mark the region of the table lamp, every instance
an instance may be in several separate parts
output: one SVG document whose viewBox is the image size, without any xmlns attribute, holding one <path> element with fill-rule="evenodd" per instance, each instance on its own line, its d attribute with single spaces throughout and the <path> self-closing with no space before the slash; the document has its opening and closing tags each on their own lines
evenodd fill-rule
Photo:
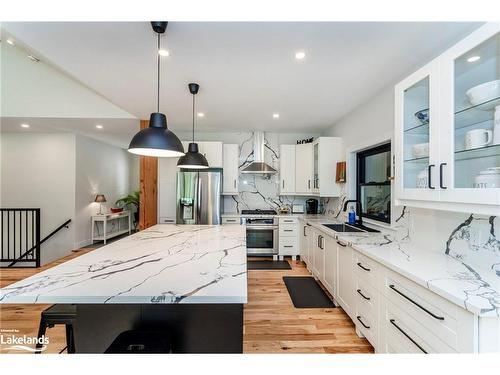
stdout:
<svg viewBox="0 0 500 375">
<path fill-rule="evenodd" d="M 100 209 L 98 214 L 101 215 L 102 215 L 102 203 L 106 202 L 106 199 L 104 195 L 100 194 L 96 195 L 94 203 L 95 202 L 100 203 Z"/>
</svg>

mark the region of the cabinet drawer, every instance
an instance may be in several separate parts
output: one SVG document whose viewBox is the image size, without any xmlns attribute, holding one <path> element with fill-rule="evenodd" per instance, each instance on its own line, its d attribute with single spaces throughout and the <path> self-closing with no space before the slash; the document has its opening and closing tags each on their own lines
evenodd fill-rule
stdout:
<svg viewBox="0 0 500 375">
<path fill-rule="evenodd" d="M 363 255 L 357 251 L 353 251 L 354 259 L 354 274 L 368 282 L 368 284 L 376 286 L 377 284 L 378 276 L 380 273 L 380 265 L 375 261 Z"/>
<path fill-rule="evenodd" d="M 281 224 L 280 222 L 279 227 L 279 234 L 280 238 L 283 237 L 297 237 L 299 234 L 299 225 L 297 224 Z"/>
<path fill-rule="evenodd" d="M 364 311 L 376 317 L 378 313 L 378 308 L 379 298 L 378 291 L 365 280 L 356 276 L 355 277 L 355 288 L 354 292 L 356 296 L 356 305 L 361 306 Z"/>
<path fill-rule="evenodd" d="M 164 224 L 176 224 L 176 218 L 168 217 L 160 217 L 159 219 L 159 223 Z"/>
<path fill-rule="evenodd" d="M 426 323 L 417 320 L 398 307 L 389 300 L 387 300 L 383 312 L 382 324 L 384 332 L 384 340 L 383 351 L 391 353 L 453 353 L 457 351 L 439 339 L 439 336 L 422 324 Z"/>
<path fill-rule="evenodd" d="M 377 349 L 378 345 L 379 330 L 378 323 L 378 316 L 371 313 L 364 309 L 362 305 L 358 305 L 360 306 L 356 306 L 355 318 L 354 322 L 358 331 L 360 331 L 365 337 L 372 345 L 373 347 Z"/>
<path fill-rule="evenodd" d="M 240 224 L 240 218 L 238 217 L 223 217 L 221 221 L 223 225 L 224 224 Z"/>
<path fill-rule="evenodd" d="M 279 217 L 279 225 L 286 224 L 298 224 L 298 222 L 299 222 L 297 217 Z"/>
<path fill-rule="evenodd" d="M 285 237 L 281 238 L 280 236 L 279 243 L 279 255 L 299 255 L 299 249 L 298 242 L 299 244 L 298 238 L 290 237 Z"/>
<path fill-rule="evenodd" d="M 388 304 L 392 304 L 433 333 L 441 341 L 451 348 L 460 352 L 471 352 L 475 351 L 475 331 L 474 316 L 470 313 L 400 275 L 392 271 L 387 269 L 385 273 L 384 282 L 384 294 L 387 298 Z"/>
</svg>

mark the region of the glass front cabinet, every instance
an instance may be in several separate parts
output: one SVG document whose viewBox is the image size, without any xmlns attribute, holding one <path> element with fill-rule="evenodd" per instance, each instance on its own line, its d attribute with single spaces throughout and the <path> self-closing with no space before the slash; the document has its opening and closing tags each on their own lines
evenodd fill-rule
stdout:
<svg viewBox="0 0 500 375">
<path fill-rule="evenodd" d="M 488 23 L 468 36 L 437 58 L 395 86 L 395 139 L 394 162 L 396 204 L 495 215 L 500 215 L 500 23 Z"/>
</svg>

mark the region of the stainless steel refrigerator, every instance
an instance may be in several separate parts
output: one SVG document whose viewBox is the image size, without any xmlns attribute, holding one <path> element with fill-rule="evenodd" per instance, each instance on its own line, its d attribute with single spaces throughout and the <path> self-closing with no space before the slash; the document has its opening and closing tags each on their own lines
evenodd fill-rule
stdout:
<svg viewBox="0 0 500 375">
<path fill-rule="evenodd" d="M 203 224 L 216 225 L 221 224 L 222 201 L 221 197 L 222 191 L 222 168 L 210 168 L 203 170 L 195 170 L 191 171 L 183 170 L 177 172 L 177 197 L 176 208 L 177 224 Z"/>
</svg>

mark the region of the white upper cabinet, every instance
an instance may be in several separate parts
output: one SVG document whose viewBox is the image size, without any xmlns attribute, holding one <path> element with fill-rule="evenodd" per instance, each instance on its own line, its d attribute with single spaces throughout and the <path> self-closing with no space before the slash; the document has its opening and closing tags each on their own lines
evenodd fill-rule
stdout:
<svg viewBox="0 0 500 375">
<path fill-rule="evenodd" d="M 313 143 L 307 143 L 303 144 L 296 145 L 296 165 L 295 172 L 296 180 L 295 185 L 297 194 L 312 194 L 313 178 Z"/>
<path fill-rule="evenodd" d="M 207 160 L 209 164 L 209 167 L 214 168 L 223 168 L 223 146 L 222 142 L 199 142 L 199 152 L 204 155 Z"/>
<path fill-rule="evenodd" d="M 238 144 L 223 144 L 223 195 L 237 195 L 239 191 L 238 181 L 239 173 L 238 163 L 239 161 L 239 148 Z"/>
<path fill-rule="evenodd" d="M 464 39 L 433 61 L 397 85 L 395 91 L 395 179 L 397 204 L 493 215 L 499 215 L 500 209 L 500 23 L 488 23 Z"/>
<path fill-rule="evenodd" d="M 280 145 L 280 186 L 279 190 L 281 195 L 291 195 L 295 194 L 296 174 L 296 145 Z"/>
<path fill-rule="evenodd" d="M 343 158 L 342 142 L 340 137 L 318 137 L 313 144 L 313 186 L 312 191 L 314 195 L 318 195 L 322 197 L 335 197 L 340 195 L 340 185 L 335 182 L 336 172 L 336 164 L 345 158 Z"/>
</svg>

